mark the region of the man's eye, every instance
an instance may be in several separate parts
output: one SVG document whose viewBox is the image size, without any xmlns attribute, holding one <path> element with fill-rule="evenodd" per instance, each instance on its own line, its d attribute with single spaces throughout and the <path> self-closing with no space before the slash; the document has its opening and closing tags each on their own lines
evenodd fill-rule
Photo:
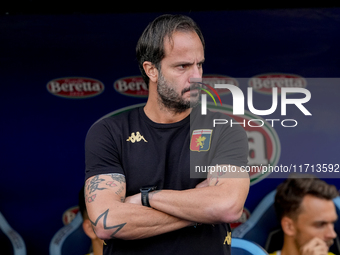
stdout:
<svg viewBox="0 0 340 255">
<path fill-rule="evenodd" d="M 316 227 L 320 228 L 324 227 L 327 223 L 321 222 L 320 223 L 316 223 Z"/>
</svg>

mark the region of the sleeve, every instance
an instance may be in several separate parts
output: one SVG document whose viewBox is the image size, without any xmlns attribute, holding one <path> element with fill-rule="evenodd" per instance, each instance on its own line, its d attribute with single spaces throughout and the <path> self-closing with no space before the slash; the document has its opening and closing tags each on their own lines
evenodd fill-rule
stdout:
<svg viewBox="0 0 340 255">
<path fill-rule="evenodd" d="M 242 166 L 246 166 L 248 162 L 248 156 L 249 152 L 248 145 L 248 140 L 247 135 L 243 127 L 234 125 L 234 126 L 226 128 L 226 127 L 220 130 L 220 134 L 217 141 L 215 141 L 217 147 L 211 165 L 222 164 L 228 164 L 237 166 L 241 167 Z"/>
<path fill-rule="evenodd" d="M 85 179 L 100 174 L 119 173 L 125 175 L 121 163 L 120 154 L 116 142 L 114 138 L 113 129 L 108 123 L 105 119 L 101 121 L 94 124 L 89 130 L 86 137 L 85 144 Z"/>
</svg>

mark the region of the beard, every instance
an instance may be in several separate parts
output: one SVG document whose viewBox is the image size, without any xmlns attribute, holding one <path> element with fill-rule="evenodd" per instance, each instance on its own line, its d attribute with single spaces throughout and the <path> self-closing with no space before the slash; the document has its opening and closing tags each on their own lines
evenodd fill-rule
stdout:
<svg viewBox="0 0 340 255">
<path fill-rule="evenodd" d="M 193 84 L 188 88 L 183 89 L 180 94 L 176 91 L 171 83 L 167 82 L 161 72 L 160 73 L 157 86 L 158 99 L 163 106 L 168 109 L 177 113 L 181 113 L 190 108 L 196 107 L 199 102 L 199 92 L 190 92 L 190 99 L 184 99 L 183 97 L 184 93 L 194 89 L 197 89 L 198 85 L 197 84 Z"/>
</svg>

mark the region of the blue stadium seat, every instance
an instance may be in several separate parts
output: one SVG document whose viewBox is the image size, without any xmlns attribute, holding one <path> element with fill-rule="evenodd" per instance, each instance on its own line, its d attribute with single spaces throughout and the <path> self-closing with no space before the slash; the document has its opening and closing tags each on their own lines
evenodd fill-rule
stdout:
<svg viewBox="0 0 340 255">
<path fill-rule="evenodd" d="M 277 250 L 281 250 L 283 243 L 283 232 L 281 228 L 280 223 L 277 219 L 274 206 L 274 202 L 276 190 L 274 190 L 264 197 L 255 209 L 247 221 L 233 230 L 233 237 L 252 241 L 258 244 L 263 247 L 270 253 Z M 338 236 L 335 240 L 334 244 L 330 247 L 330 251 L 336 254 L 340 254 L 340 244 Z M 337 213 L 340 217 L 340 197 L 338 197 L 333 200 L 335 204 Z M 340 230 L 340 221 L 338 220 L 335 224 L 335 231 L 339 236 Z"/>
<path fill-rule="evenodd" d="M 67 225 L 63 227 L 55 234 L 50 243 L 49 251 L 50 249 L 50 255 L 67 255 L 82 254 L 80 255 L 86 254 L 89 252 L 91 245 L 91 239 L 87 236 L 83 230 L 82 225 L 83 220 L 80 212 L 78 212 L 75 218 Z"/>
<path fill-rule="evenodd" d="M 233 237 L 232 239 L 231 246 L 231 254 L 240 255 L 268 255 L 268 254 L 262 247 L 255 243 L 244 239 L 236 238 Z"/>
<path fill-rule="evenodd" d="M 2 254 L 15 255 L 27 255 L 26 248 L 24 241 L 20 235 L 14 230 L 13 230 L 4 217 L 0 211 L 0 239 L 1 249 L 0 253 Z"/>
<path fill-rule="evenodd" d="M 247 221 L 233 230 L 233 237 L 241 238 L 255 242 L 259 244 L 260 246 L 265 247 L 267 238 L 271 232 L 276 230 L 280 228 L 280 224 L 277 219 L 273 203 L 275 198 L 276 190 L 274 190 L 264 197 L 255 209 Z"/>
</svg>

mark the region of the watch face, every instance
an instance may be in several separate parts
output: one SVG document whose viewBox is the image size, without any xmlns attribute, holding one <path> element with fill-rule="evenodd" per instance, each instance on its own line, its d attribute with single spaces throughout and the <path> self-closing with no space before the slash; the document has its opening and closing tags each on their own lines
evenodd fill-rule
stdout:
<svg viewBox="0 0 340 255">
<path fill-rule="evenodd" d="M 141 193 L 141 198 L 143 207 L 144 206 L 151 207 L 149 203 L 149 199 L 148 195 L 150 191 L 152 191 L 156 189 L 156 186 L 152 186 L 154 187 L 144 187 L 140 189 Z"/>
</svg>

